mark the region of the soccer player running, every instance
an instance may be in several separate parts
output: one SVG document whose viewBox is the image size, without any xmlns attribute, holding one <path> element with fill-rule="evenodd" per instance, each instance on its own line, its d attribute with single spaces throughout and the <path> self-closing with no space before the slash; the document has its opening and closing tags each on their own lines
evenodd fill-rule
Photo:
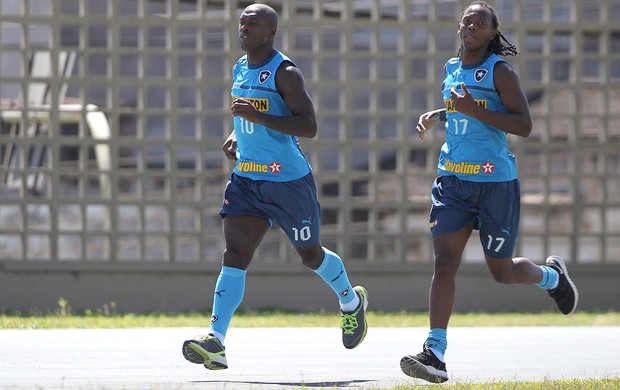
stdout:
<svg viewBox="0 0 620 390">
<path fill-rule="evenodd" d="M 429 300 L 430 331 L 420 354 L 404 356 L 399 363 L 405 375 L 438 383 L 448 380 L 444 356 L 447 345 L 446 333 L 455 298 L 455 280 L 465 246 L 474 228 L 478 229 L 486 263 L 495 281 L 504 284 L 535 284 L 549 293 L 563 314 L 570 314 L 576 309 L 578 298 L 577 289 L 569 277 L 564 261 L 559 256 L 549 256 L 544 265 L 538 265 L 524 257 L 512 257 L 517 239 L 520 209 L 520 192 L 515 157 L 507 147 L 507 133 L 527 138 L 531 132 L 532 124 L 527 100 L 521 88 L 518 76 L 513 67 L 498 56 L 517 55 L 516 48 L 508 42 L 498 29 L 498 20 L 495 12 L 486 2 L 476 1 L 463 10 L 458 28 L 461 45 L 458 55 L 446 62 L 442 93 L 446 108 L 432 110 L 421 115 L 416 128 L 420 138 L 430 129 L 441 121 L 446 121 L 446 139 L 439 156 L 438 169 L 439 177 L 432 183 L 430 225 L 435 256 L 434 274 L 431 283 Z"/>
<path fill-rule="evenodd" d="M 186 359 L 212 370 L 226 369 L 228 365 L 225 354 L 225 338 L 231 319 L 243 298 L 247 269 L 260 242 L 274 221 L 281 227 L 299 255 L 303 264 L 311 269 L 327 283 L 338 296 L 341 312 L 342 342 L 347 349 L 355 348 L 363 341 L 367 332 L 365 313 L 368 303 L 368 294 L 364 287 L 351 285 L 342 260 L 337 254 L 322 246 L 320 239 L 320 222 L 321 212 L 311 168 L 298 143 L 298 137 L 314 138 L 318 131 L 312 100 L 305 89 L 303 74 L 288 57 L 274 48 L 278 17 L 274 9 L 264 4 L 253 4 L 244 9 L 240 16 L 238 32 L 241 47 L 246 54 L 239 59 L 233 69 L 232 102 L 229 110 L 234 118 L 234 129 L 223 145 L 223 151 L 229 159 L 237 161 L 224 192 L 224 198 L 220 213 L 223 218 L 223 228 L 225 243 L 222 267 L 215 288 L 210 333 L 184 341 L 182 351 Z"/>
</svg>

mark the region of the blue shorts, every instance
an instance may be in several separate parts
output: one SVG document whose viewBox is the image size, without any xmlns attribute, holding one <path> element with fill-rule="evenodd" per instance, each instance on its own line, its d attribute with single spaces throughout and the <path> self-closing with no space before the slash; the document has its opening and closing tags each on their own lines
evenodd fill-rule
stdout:
<svg viewBox="0 0 620 390">
<path fill-rule="evenodd" d="M 518 179 L 504 182 L 475 182 L 462 180 L 454 176 L 440 176 L 434 181 L 432 189 L 432 206 L 430 214 L 430 228 L 433 237 L 443 234 L 453 233 L 475 222 L 474 228 L 480 230 L 480 239 L 485 255 L 496 258 L 511 258 L 517 243 L 520 214 L 520 187 Z"/>
<path fill-rule="evenodd" d="M 220 210 L 220 214 L 223 218 L 227 215 L 253 215 L 266 219 L 271 226 L 274 221 L 280 226 L 294 246 L 301 247 L 307 247 L 320 241 L 320 222 L 321 209 L 318 201 L 316 187 L 312 173 L 296 180 L 285 182 L 276 182 L 260 180 L 253 180 L 233 173 L 225 188 L 223 205 Z"/>
</svg>

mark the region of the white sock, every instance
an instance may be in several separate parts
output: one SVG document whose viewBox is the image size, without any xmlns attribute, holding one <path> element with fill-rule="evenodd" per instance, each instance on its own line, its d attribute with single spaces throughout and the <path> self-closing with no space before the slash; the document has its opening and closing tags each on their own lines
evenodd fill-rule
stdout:
<svg viewBox="0 0 620 390">
<path fill-rule="evenodd" d="M 445 362 L 444 357 L 444 356 L 441 352 L 436 349 L 431 347 L 432 348 L 429 348 L 441 362 Z"/>
<path fill-rule="evenodd" d="M 223 346 L 224 344 L 224 336 L 218 332 L 211 330 L 210 333 L 211 334 L 215 337 L 220 341 Z"/>
<path fill-rule="evenodd" d="M 353 300 L 347 303 L 340 303 L 341 310 L 346 313 L 350 313 L 355 311 L 359 305 L 360 303 L 360 299 L 357 294 L 358 293 L 354 293 L 355 296 L 354 296 Z"/>
</svg>

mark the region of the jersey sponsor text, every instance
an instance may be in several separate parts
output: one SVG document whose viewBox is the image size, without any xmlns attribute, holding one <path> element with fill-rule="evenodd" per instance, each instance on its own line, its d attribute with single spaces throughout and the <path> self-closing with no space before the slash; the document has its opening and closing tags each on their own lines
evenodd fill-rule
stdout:
<svg viewBox="0 0 620 390">
<path fill-rule="evenodd" d="M 444 99 L 444 103 L 448 112 L 457 112 L 457 111 L 454 106 L 454 102 L 450 99 L 446 99 L 445 101 Z M 478 105 L 479 106 L 486 109 L 487 107 L 487 100 L 485 99 L 475 99 L 475 101 Z"/>
<path fill-rule="evenodd" d="M 471 164 L 467 162 L 454 163 L 446 159 L 443 168 L 446 171 L 453 172 L 461 174 L 470 174 L 474 175 L 479 174 L 481 170 L 481 166 L 478 164 Z"/>
<path fill-rule="evenodd" d="M 250 101 L 259 112 L 268 112 L 269 110 L 269 99 L 265 98 L 255 98 L 243 97 L 233 96 L 232 99 L 233 101 L 240 98 L 246 100 Z"/>
</svg>

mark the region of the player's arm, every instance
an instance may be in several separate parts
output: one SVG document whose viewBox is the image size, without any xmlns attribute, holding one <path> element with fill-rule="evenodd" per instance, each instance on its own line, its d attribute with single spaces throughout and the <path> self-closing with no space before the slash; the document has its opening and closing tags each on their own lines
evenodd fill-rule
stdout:
<svg viewBox="0 0 620 390">
<path fill-rule="evenodd" d="M 456 110 L 502 130 L 508 133 L 524 137 L 529 137 L 532 129 L 532 123 L 528 103 L 524 93 L 521 88 L 518 76 L 516 72 L 512 67 L 505 63 L 499 63 L 495 65 L 494 78 L 494 82 L 502 103 L 507 112 L 499 112 L 488 110 L 477 105 L 464 84 L 462 83 L 463 95 L 459 94 L 453 89 L 451 94 Z"/>
<path fill-rule="evenodd" d="M 229 136 L 227 138 L 222 147 L 223 152 L 224 152 L 226 157 L 230 160 L 236 160 L 236 153 L 237 145 L 236 134 L 234 130 L 233 130 Z"/>
<path fill-rule="evenodd" d="M 231 106 L 231 112 L 233 116 L 240 116 L 249 121 L 263 125 L 286 134 L 297 136 L 312 138 L 317 135 L 317 126 L 313 103 L 304 86 L 304 79 L 300 70 L 288 62 L 284 62 L 279 68 L 276 73 L 276 86 L 279 92 L 293 116 L 277 116 L 258 112 L 251 103 L 243 99 L 236 99 Z"/>
<path fill-rule="evenodd" d="M 420 115 L 418 122 L 416 126 L 416 129 L 420 138 L 424 138 L 424 133 L 429 130 L 442 121 L 445 122 L 446 120 L 446 114 L 447 110 L 444 108 L 440 108 L 438 109 L 432 110 L 424 113 Z"/>
<path fill-rule="evenodd" d="M 416 131 L 418 132 L 419 138 L 423 138 L 426 131 L 431 129 L 435 126 L 440 122 L 445 122 L 446 120 L 447 111 L 444 107 L 428 111 L 420 115 L 418 122 L 416 126 Z M 443 70 L 445 75 L 446 71 L 446 65 L 444 65 Z"/>
</svg>

